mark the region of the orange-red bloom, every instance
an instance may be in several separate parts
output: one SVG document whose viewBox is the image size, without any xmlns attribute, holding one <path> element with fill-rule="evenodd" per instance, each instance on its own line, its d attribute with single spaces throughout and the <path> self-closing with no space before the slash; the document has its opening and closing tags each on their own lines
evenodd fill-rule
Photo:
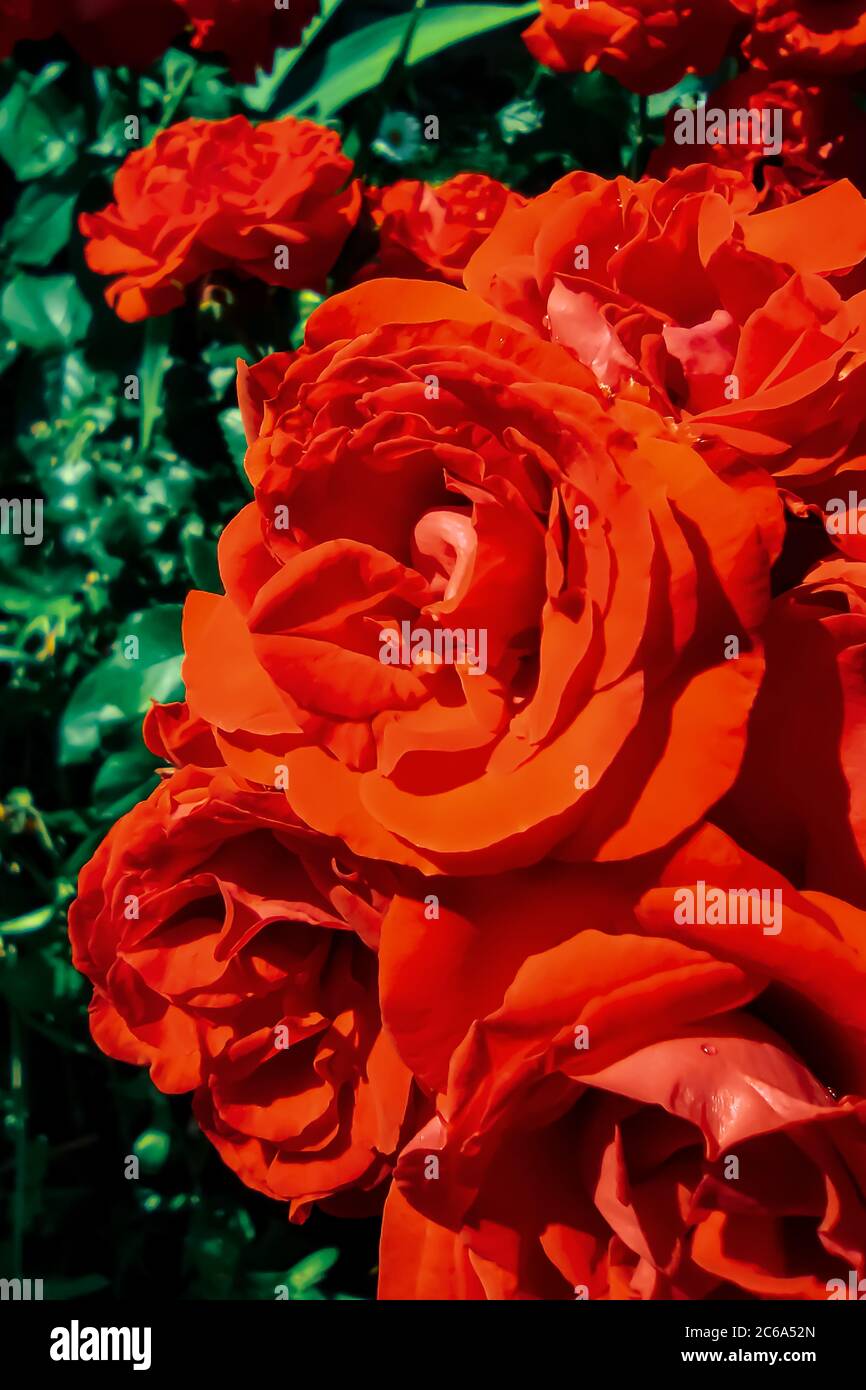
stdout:
<svg viewBox="0 0 866 1390">
<path fill-rule="evenodd" d="M 524 206 L 526 200 L 486 174 L 460 174 L 437 186 L 414 180 L 402 181 L 385 188 L 371 188 L 366 191 L 366 203 L 380 237 L 379 251 L 375 261 L 359 278 L 390 276 L 439 280 L 462 285 L 462 273 L 471 257 L 508 207 Z"/>
<path fill-rule="evenodd" d="M 413 899 L 395 899 L 383 924 L 381 955 L 383 1015 L 400 1051 L 437 1097 L 434 1116 L 403 1150 L 385 1209 L 379 1297 L 461 1299 L 706 1299 L 740 1297 L 823 1299 L 866 1271 L 866 1002 L 866 915 L 841 901 L 795 888 L 711 827 L 704 827 L 661 870 L 657 886 L 641 884 L 642 869 L 550 867 L 501 877 L 482 891 L 474 884 L 453 886 L 433 935 Z M 716 913 L 692 910 L 708 899 Z"/>
<path fill-rule="evenodd" d="M 166 312 L 183 303 L 185 288 L 210 271 L 225 270 L 287 288 L 322 287 L 360 211 L 361 193 L 336 133 L 309 122 L 288 118 L 253 126 L 242 115 L 223 121 L 187 120 L 159 134 L 150 146 L 129 156 L 115 177 L 114 202 L 100 213 L 81 215 L 88 266 L 100 274 L 116 276 L 106 296 L 121 318 L 131 321 Z"/>
<path fill-rule="evenodd" d="M 646 93 L 660 92 L 674 85 L 687 72 L 711 73 L 722 60 L 742 17 L 728 0 L 691 0 L 685 4 L 670 0 L 585 0 L 581 5 L 572 0 L 541 0 L 541 15 L 523 35 L 528 47 L 537 60 L 552 69 L 569 72 L 599 68 L 635 92 Z"/>
<path fill-rule="evenodd" d="M 742 469 L 718 473 L 641 404 L 606 405 L 589 371 L 562 349 L 514 328 L 475 298 L 448 286 L 381 279 L 336 297 L 314 314 L 302 352 L 269 358 L 241 378 L 241 399 L 251 444 L 246 463 L 257 497 L 225 531 L 219 551 L 226 596 L 193 593 L 186 606 L 184 674 L 191 711 L 214 727 L 222 755 L 240 776 L 269 783 L 276 755 L 289 766 L 292 804 L 308 825 L 342 838 L 356 853 L 434 871 L 473 873 L 536 860 L 551 850 L 577 858 L 628 858 L 664 843 L 698 819 L 734 778 L 763 664 L 754 635 L 767 603 L 769 567 L 780 543 L 781 507 L 764 473 Z"/>
<path fill-rule="evenodd" d="M 541 335 L 567 346 L 615 394 L 643 392 L 662 414 L 683 421 L 687 438 L 713 445 L 715 456 L 762 461 L 789 495 L 821 504 L 838 488 L 837 474 L 865 454 L 862 401 L 866 380 L 866 296 L 860 292 L 866 261 L 866 200 L 845 180 L 786 207 L 757 212 L 757 193 L 739 173 L 698 164 L 660 181 L 605 180 L 588 173 L 571 174 L 524 208 L 506 214 L 469 264 L 465 283 L 500 309 L 520 317 Z"/>
<path fill-rule="evenodd" d="M 866 725 L 866 565 L 843 558 L 821 562 L 797 587 L 775 600 L 762 633 L 766 644 L 767 673 L 752 714 L 746 754 L 738 780 L 717 814 L 725 828 L 788 877 L 866 908 L 866 788 L 863 771 L 863 742 Z M 866 548 L 866 535 L 859 535 L 860 546 Z"/>
<path fill-rule="evenodd" d="M 745 122 L 744 140 L 699 146 L 676 143 L 677 107 L 667 115 L 665 144 L 653 152 L 648 173 L 662 180 L 675 169 L 702 162 L 739 171 L 754 181 L 759 190 L 759 208 L 777 207 L 825 187 L 839 179 L 848 178 L 862 190 L 866 180 L 861 153 L 866 142 L 866 115 L 845 86 L 780 79 L 773 81 L 761 72 L 746 72 L 712 92 L 707 104 L 717 110 L 756 113 Z M 768 158 L 760 127 L 755 122 L 769 117 L 781 119 L 781 152 Z"/>
<path fill-rule="evenodd" d="M 866 68 L 866 4 L 861 0 L 692 0 L 679 4 L 670 0 L 541 0 L 541 15 L 523 35 L 537 61 L 559 72 L 602 70 L 633 91 L 648 94 L 669 89 L 688 72 L 712 73 L 738 43 L 747 61 L 762 71 L 816 76 L 855 73 Z"/>
<path fill-rule="evenodd" d="M 97 1045 L 117 1059 L 149 1067 L 156 1086 L 170 1094 L 194 1090 L 195 1116 L 226 1162 L 251 1187 L 290 1204 L 301 1219 L 314 1201 L 377 1185 L 388 1172 L 406 1110 L 409 1076 L 380 1026 L 377 992 L 377 951 L 380 920 L 393 880 L 385 868 L 362 865 L 341 846 L 314 834 L 294 817 L 283 794 L 239 788 L 224 770 L 207 771 L 191 766 L 176 772 L 115 826 L 83 872 L 69 921 L 74 963 L 95 984 L 90 1023 Z"/>
<path fill-rule="evenodd" d="M 293 0 L 278 7 L 273 0 L 176 0 L 194 27 L 193 47 L 209 52 L 216 50 L 228 57 L 233 75 L 239 80 L 251 80 L 257 66 L 270 67 L 276 47 L 294 47 L 299 41 L 303 30 L 318 11 L 318 0 Z"/>
<path fill-rule="evenodd" d="M 768 70 L 823 75 L 860 72 L 866 65 L 866 5 L 863 0 L 771 0 L 734 0 L 735 4 L 749 17 L 751 27 L 743 46 L 744 55 L 755 67 Z"/>
</svg>

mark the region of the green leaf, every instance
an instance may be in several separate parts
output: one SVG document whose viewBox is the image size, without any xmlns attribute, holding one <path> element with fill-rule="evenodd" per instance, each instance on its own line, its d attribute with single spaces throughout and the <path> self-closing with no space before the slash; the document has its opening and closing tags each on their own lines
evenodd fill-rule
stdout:
<svg viewBox="0 0 866 1390">
<path fill-rule="evenodd" d="M 157 779 L 152 774 L 146 779 L 139 783 L 115 801 L 105 806 L 98 814 L 104 830 L 105 823 L 113 824 L 125 815 L 140 803 L 148 798 L 155 788 Z"/>
<path fill-rule="evenodd" d="M 163 702 L 181 698 L 183 689 L 180 673 L 183 654 L 180 631 L 181 605 L 163 605 L 132 615 L 122 627 L 114 654 L 87 674 L 75 690 L 63 714 L 60 725 L 60 762 L 65 765 L 84 761 L 97 750 L 105 734 L 118 725 L 140 721 L 153 700 Z"/>
<path fill-rule="evenodd" d="M 96 69 L 92 75 L 98 101 L 98 112 L 95 129 L 97 138 L 86 145 L 89 153 L 119 161 L 147 140 L 136 141 L 127 139 L 126 117 L 130 114 L 129 92 L 110 80 L 108 73 Z M 141 113 L 141 134 L 147 135 L 147 122 Z"/>
<path fill-rule="evenodd" d="M 133 1154 L 139 1158 L 142 1168 L 149 1173 L 157 1171 L 162 1167 L 168 1158 L 171 1146 L 171 1141 L 169 1136 L 164 1130 L 150 1129 L 142 1132 L 135 1141 L 133 1145 Z"/>
<path fill-rule="evenodd" d="M 255 83 L 241 88 L 241 94 L 245 103 L 250 109 L 262 113 L 267 112 L 273 103 L 282 84 L 328 20 L 342 4 L 343 0 L 323 0 L 320 15 L 312 20 L 303 36 L 302 43 L 293 48 L 277 50 L 270 74 L 260 70 Z"/>
<path fill-rule="evenodd" d="M 44 366 L 42 375 L 46 388 L 46 400 L 51 414 L 70 417 L 87 399 L 95 394 L 97 387 L 97 377 L 87 363 L 80 350 L 53 359 Z"/>
<path fill-rule="evenodd" d="M 244 462 L 247 450 L 247 441 L 240 408 L 232 407 L 222 411 L 218 417 L 221 430 L 230 454 L 237 468 L 247 487 L 249 483 L 244 468 Z"/>
<path fill-rule="evenodd" d="M 94 781 L 92 793 L 93 810 L 103 819 L 119 817 L 118 804 L 127 802 L 134 793 L 136 802 L 143 785 L 149 792 L 156 783 L 152 773 L 159 763 L 142 743 L 133 748 L 112 754 L 105 760 Z"/>
<path fill-rule="evenodd" d="M 195 63 L 188 100 L 185 106 L 185 114 L 193 114 L 198 118 L 213 120 L 221 119 L 230 116 L 237 108 L 237 101 L 235 89 L 228 79 L 224 69 L 214 64 L 205 64 L 198 58 Z"/>
<path fill-rule="evenodd" d="M 664 92 L 652 94 L 647 98 L 647 116 L 652 120 L 663 118 L 675 105 L 694 106 L 696 101 L 709 90 L 707 84 L 708 79 L 688 74 L 678 84 Z"/>
<path fill-rule="evenodd" d="M 47 65 L 37 77 L 25 71 L 19 72 L 15 82 L 0 104 L 0 156 L 9 164 L 18 180 L 22 182 L 62 172 L 75 161 L 83 131 L 83 113 L 80 107 L 72 107 L 55 83 L 67 65 L 61 63 Z"/>
<path fill-rule="evenodd" d="M 168 346 L 171 334 L 171 316 L 148 319 L 145 334 L 145 345 L 141 366 L 142 383 L 141 388 L 140 447 L 142 452 L 148 450 L 155 426 L 162 414 L 162 390 L 164 379 L 172 361 Z"/>
<path fill-rule="evenodd" d="M 0 923 L 0 936 L 23 935 L 33 933 L 41 930 L 51 922 L 56 912 L 56 907 L 52 904 L 33 911 L 17 918 Z"/>
<path fill-rule="evenodd" d="M 289 1273 L 287 1281 L 294 1293 L 299 1293 L 310 1289 L 322 1281 L 328 1272 L 335 1264 L 339 1258 L 339 1250 L 335 1248 L 324 1248 L 311 1254 L 294 1266 Z"/>
<path fill-rule="evenodd" d="M 69 63 L 61 60 L 57 60 L 42 67 L 39 73 L 32 78 L 31 95 L 36 96 L 46 90 L 59 80 L 69 68 Z"/>
<path fill-rule="evenodd" d="M 325 54 L 320 76 L 307 93 L 282 114 L 295 115 L 314 113 L 317 120 L 326 121 L 350 101 L 380 85 L 401 49 L 409 17 L 405 14 L 374 23 L 334 43 Z M 528 19 L 539 12 L 538 0 L 518 5 L 477 3 L 449 5 L 422 12 L 416 26 L 406 59 L 406 67 L 411 67 L 457 43 L 489 33 L 507 24 Z"/>
<path fill-rule="evenodd" d="M 521 98 L 510 103 L 497 114 L 497 120 L 503 140 L 508 145 L 521 137 L 530 135 L 540 130 L 544 123 L 544 110 L 536 100 Z"/>
<path fill-rule="evenodd" d="M 20 273 L 7 285 L 0 299 L 0 314 L 11 336 L 24 346 L 40 349 L 57 349 L 71 346 L 86 335 L 91 319 L 91 310 L 77 286 L 74 276 L 69 274 L 41 277 Z"/>
<path fill-rule="evenodd" d="M 316 291 L 304 290 L 298 293 L 296 299 L 296 308 L 297 318 L 290 337 L 290 344 L 294 350 L 298 350 L 304 343 L 307 322 L 315 311 L 324 301 L 323 296 Z"/>
<path fill-rule="evenodd" d="M 184 558 L 195 588 L 219 595 L 222 589 L 217 560 L 217 543 L 209 536 L 198 534 L 190 527 L 185 530 L 182 537 Z"/>
<path fill-rule="evenodd" d="M 208 369 L 208 380 L 215 401 L 221 400 L 232 387 L 232 400 L 236 401 L 237 362 L 240 357 L 245 356 L 244 348 L 240 343 L 212 343 L 202 352 L 201 356 Z"/>
<path fill-rule="evenodd" d="M 71 232 L 76 194 L 32 184 L 23 193 L 12 217 L 6 226 L 3 238 L 3 248 L 17 264 L 46 266 L 67 243 Z"/>
</svg>

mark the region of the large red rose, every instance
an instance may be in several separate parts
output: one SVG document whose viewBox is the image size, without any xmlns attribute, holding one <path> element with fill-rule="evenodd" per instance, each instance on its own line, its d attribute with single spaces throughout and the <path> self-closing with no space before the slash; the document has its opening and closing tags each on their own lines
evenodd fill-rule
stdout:
<svg viewBox="0 0 866 1390">
<path fill-rule="evenodd" d="M 384 188 L 371 188 L 366 191 L 365 200 L 373 221 L 379 232 L 379 251 L 374 263 L 358 277 L 389 276 L 440 280 L 457 285 L 462 285 L 462 274 L 471 257 L 508 208 L 524 206 L 526 199 L 485 174 L 462 173 L 437 186 L 414 180 L 405 180 Z"/>
<path fill-rule="evenodd" d="M 866 454 L 862 406 L 866 377 L 866 295 L 858 293 L 866 270 L 866 200 L 845 180 L 789 206 L 756 213 L 757 193 L 740 173 L 698 165 L 679 171 L 665 181 L 605 180 L 587 173 L 571 174 L 524 208 L 507 213 L 470 262 L 465 279 L 469 288 L 568 348 L 614 393 L 642 391 L 661 413 L 682 421 L 688 438 L 713 447 L 713 457 L 746 456 L 767 466 L 788 494 L 820 504 L 838 488 L 837 473 Z"/>
<path fill-rule="evenodd" d="M 660 92 L 674 85 L 687 72 L 711 72 L 719 65 L 743 16 L 726 0 L 688 0 L 688 4 L 667 0 L 581 0 L 541 0 L 541 15 L 523 35 L 528 47 L 537 60 L 552 69 L 569 72 L 599 68 L 632 90 L 643 93 Z"/>
<path fill-rule="evenodd" d="M 699 818 L 735 777 L 763 662 L 754 635 L 768 599 L 768 570 L 780 544 L 781 508 L 766 475 L 739 467 L 719 475 L 642 404 L 605 404 L 589 371 L 563 350 L 510 326 L 472 296 L 447 286 L 381 279 L 332 299 L 312 316 L 304 350 L 269 358 L 241 378 L 241 398 L 251 444 L 246 463 L 257 497 L 226 530 L 219 549 L 225 597 L 193 592 L 185 612 L 185 678 L 190 710 L 213 726 L 223 756 L 240 776 L 267 782 L 276 753 L 287 758 L 293 806 L 309 825 L 342 838 L 357 853 L 433 871 L 472 873 L 535 860 L 553 849 L 568 857 L 626 858 L 663 844 Z"/>
<path fill-rule="evenodd" d="M 745 56 L 755 67 L 777 71 L 817 74 L 854 73 L 866 68 L 866 5 L 863 0 L 734 0 L 735 4 L 750 18 L 751 27 L 743 46 Z"/>
<path fill-rule="evenodd" d="M 216 50 L 228 57 L 233 75 L 239 80 L 252 80 L 257 66 L 271 67 L 275 48 L 289 48 L 297 45 L 305 28 L 318 11 L 318 0 L 291 0 L 278 6 L 275 0 L 176 0 L 194 26 L 193 47 L 209 52 Z"/>
<path fill-rule="evenodd" d="M 641 878 L 660 866 L 571 869 L 549 866 L 443 891 L 443 911 L 433 942 L 418 902 L 398 897 L 383 922 L 381 957 L 383 1014 L 400 1050 L 436 1099 L 434 1116 L 402 1151 L 385 1208 L 379 1297 L 458 1299 L 603 1299 L 828 1298 L 866 1270 L 866 915 L 841 901 L 795 888 L 711 827 L 704 827 L 661 868 L 659 884 L 642 893 Z"/>
<path fill-rule="evenodd" d="M 361 865 L 351 854 L 302 826 L 279 791 L 243 790 L 226 773 L 189 766 L 170 775 L 151 796 L 118 822 L 81 874 L 78 897 L 69 913 L 73 962 L 94 984 L 90 1026 L 97 1045 L 117 1059 L 149 1067 L 154 1083 L 166 1093 L 193 1091 L 196 1118 L 227 1164 L 251 1187 L 290 1204 L 291 1213 L 301 1219 L 314 1201 L 374 1187 L 388 1174 L 406 1109 L 410 1077 L 381 1028 L 377 995 L 377 950 L 380 920 L 393 879 L 385 868 Z"/>
<path fill-rule="evenodd" d="M 80 228 L 87 240 L 86 259 L 92 271 L 117 277 L 107 289 L 107 298 L 121 318 L 132 321 L 169 311 L 183 303 L 185 288 L 211 271 L 224 270 L 286 288 L 321 288 L 360 212 L 360 186 L 351 180 L 352 165 L 342 152 L 338 134 L 309 122 L 286 118 L 253 126 L 241 115 L 222 121 L 189 119 L 160 133 L 149 147 L 129 155 L 115 177 L 114 202 L 99 213 L 81 215 Z"/>
<path fill-rule="evenodd" d="M 761 72 L 746 72 L 712 92 L 707 105 L 728 112 L 754 112 L 745 122 L 746 142 L 696 146 L 676 143 L 677 107 L 667 115 L 665 144 L 654 151 L 649 163 L 649 174 L 662 180 L 675 169 L 702 162 L 740 171 L 759 188 L 759 208 L 781 206 L 846 177 L 863 190 L 866 180 L 861 154 L 866 138 L 866 113 L 857 105 L 851 92 L 843 86 L 800 82 L 789 79 L 770 80 Z M 763 132 L 772 135 L 778 112 L 782 149 L 768 158 Z"/>
<path fill-rule="evenodd" d="M 837 559 L 820 563 L 796 588 L 775 600 L 763 632 L 766 644 L 767 674 L 753 711 L 746 755 L 737 782 L 717 813 L 723 826 L 788 877 L 866 908 L 866 782 L 864 778 L 864 739 L 866 728 L 866 564 Z"/>
</svg>

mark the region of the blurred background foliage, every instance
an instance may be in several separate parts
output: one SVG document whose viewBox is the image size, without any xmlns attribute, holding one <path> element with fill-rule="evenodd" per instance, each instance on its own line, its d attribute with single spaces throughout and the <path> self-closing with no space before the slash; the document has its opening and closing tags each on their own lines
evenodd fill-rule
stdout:
<svg viewBox="0 0 866 1390">
<path fill-rule="evenodd" d="M 112 177 L 129 150 L 124 118 L 138 115 L 143 145 L 160 129 L 187 117 L 304 115 L 339 129 L 359 174 L 375 185 L 410 177 L 439 182 L 462 170 L 482 170 L 529 194 L 576 167 L 609 175 L 643 166 L 648 112 L 623 89 L 598 74 L 562 79 L 538 69 L 518 38 L 536 4 L 326 0 L 298 50 L 278 52 L 273 71 L 247 86 L 233 84 L 225 67 L 175 47 L 147 74 L 87 68 L 62 43 L 22 44 L 0 68 L 0 158 L 3 162 L 0 319 L 1 496 L 44 499 L 44 542 L 28 547 L 15 535 L 0 536 L 0 1033 L 7 1060 L 0 1075 L 1 1275 L 43 1277 L 47 1295 L 272 1298 L 281 1284 L 291 1298 L 372 1297 L 375 1285 L 377 1221 L 338 1221 L 316 1212 L 305 1227 L 288 1226 L 284 1209 L 247 1191 L 222 1164 L 190 1119 L 188 1099 L 160 1096 L 143 1073 L 105 1059 L 90 1041 L 85 1020 L 89 988 L 70 966 L 64 919 L 79 870 L 113 821 L 153 788 L 155 761 L 141 744 L 139 723 L 151 700 L 180 697 L 180 610 L 188 588 L 218 588 L 214 546 L 222 526 L 249 496 L 234 388 L 235 360 L 298 344 L 317 297 L 218 278 L 190 293 L 185 309 L 142 326 L 121 324 L 103 302 L 104 282 L 85 268 L 77 217 L 108 202 Z M 360 233 L 351 238 L 334 273 L 338 285 L 371 254 Z M 441 118 L 439 141 L 419 138 L 428 114 Z M 124 1158 L 140 1157 L 140 1181 L 124 1180 Z M 139 638 L 139 660 L 126 661 L 124 637 Z M 653 98 L 656 123 L 667 107 Z"/>
</svg>

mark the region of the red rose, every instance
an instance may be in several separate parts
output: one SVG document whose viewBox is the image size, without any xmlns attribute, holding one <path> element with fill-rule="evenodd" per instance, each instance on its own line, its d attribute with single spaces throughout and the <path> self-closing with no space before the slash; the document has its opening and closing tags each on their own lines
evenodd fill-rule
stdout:
<svg viewBox="0 0 866 1390">
<path fill-rule="evenodd" d="M 838 558 L 818 565 L 798 587 L 774 601 L 763 633 L 766 644 L 767 674 L 753 711 L 746 754 L 738 781 L 717 812 L 722 826 L 788 877 L 866 908 L 866 789 L 863 777 L 863 742 L 866 719 L 866 565 Z"/>
<path fill-rule="evenodd" d="M 433 940 L 417 902 L 398 897 L 383 922 L 381 957 L 383 1015 L 399 1049 L 437 1098 L 435 1116 L 402 1151 L 385 1208 L 379 1297 L 462 1299 L 710 1299 L 740 1297 L 823 1299 L 866 1271 L 866 1067 L 866 915 L 840 901 L 795 888 L 711 827 L 704 827 L 661 870 L 660 884 L 634 903 L 653 865 L 539 869 L 443 891 L 443 911 Z"/>
<path fill-rule="evenodd" d="M 749 16 L 752 27 L 743 45 L 744 56 L 756 67 L 773 71 L 824 74 L 860 72 L 866 65 L 866 4 L 861 0 L 791 0 L 734 0 L 735 4 Z"/>
<path fill-rule="evenodd" d="M 653 152 L 648 173 L 662 180 L 674 170 L 698 162 L 707 162 L 728 169 L 739 170 L 760 188 L 759 207 L 779 207 L 846 177 L 863 189 L 865 181 L 861 151 L 866 141 L 866 116 L 845 87 L 803 83 L 785 79 L 770 82 L 763 73 L 747 72 L 712 92 L 706 104 L 716 110 L 754 113 L 744 121 L 744 142 L 697 146 L 676 143 L 677 107 L 667 115 L 665 144 Z M 775 137 L 777 118 L 781 147 L 768 161 L 765 134 Z M 772 162 L 780 154 L 781 163 Z"/>
<path fill-rule="evenodd" d="M 97 1045 L 117 1059 L 149 1067 L 156 1086 L 169 1093 L 194 1090 L 195 1116 L 224 1159 L 250 1187 L 290 1203 L 292 1213 L 303 1217 L 311 1202 L 353 1189 L 370 1189 L 387 1174 L 405 1112 L 409 1077 L 380 1026 L 377 996 L 377 950 L 380 918 L 393 880 L 386 869 L 362 865 L 344 850 L 302 826 L 278 791 L 242 791 L 225 772 L 188 767 L 171 775 L 151 796 L 118 822 L 81 874 L 78 897 L 69 914 L 74 964 L 95 984 L 90 1023 Z"/>
<path fill-rule="evenodd" d="M 673 174 L 666 182 L 606 180 L 584 173 L 570 175 L 524 208 L 507 213 L 468 265 L 466 286 L 568 348 L 591 367 L 602 384 L 617 394 L 643 392 L 662 414 L 682 420 L 687 435 L 723 458 L 747 457 L 766 466 L 789 495 L 821 504 L 838 489 L 838 472 L 866 452 L 861 397 L 866 386 L 866 302 L 858 292 L 866 272 L 866 200 L 845 180 L 786 207 L 756 213 L 757 193 L 739 173 L 697 165 Z"/>
<path fill-rule="evenodd" d="M 117 276 L 106 296 L 121 318 L 131 321 L 166 312 L 183 303 L 185 287 L 210 272 L 221 269 L 289 288 L 322 286 L 360 212 L 360 185 L 349 181 L 353 164 L 343 155 L 337 133 L 290 117 L 253 127 L 242 115 L 219 122 L 189 119 L 160 133 L 150 146 L 129 156 L 116 174 L 113 203 L 100 213 L 81 215 L 88 266 L 98 273 Z"/>
<path fill-rule="evenodd" d="M 720 64 L 742 17 L 728 0 L 692 0 L 686 5 L 669 0 L 634 0 L 607 4 L 600 0 L 541 0 L 541 15 L 523 35 L 531 53 L 543 64 L 558 71 L 591 71 L 597 67 L 637 93 L 661 92 L 677 83 L 687 71 L 711 72 Z"/>
<path fill-rule="evenodd" d="M 382 189 L 371 188 L 366 191 L 366 203 L 380 236 L 379 253 L 372 265 L 359 278 L 390 276 L 439 280 L 458 285 L 462 284 L 462 273 L 471 257 L 508 207 L 524 206 L 526 199 L 484 174 L 467 173 L 458 175 L 438 186 L 408 179 Z"/>
<path fill-rule="evenodd" d="M 257 66 L 270 68 L 276 48 L 290 48 L 298 45 L 303 31 L 318 11 L 318 0 L 291 0 L 278 4 L 273 0 L 176 0 L 194 25 L 193 47 L 209 52 L 215 50 L 229 57 L 232 74 L 239 80 L 252 80 Z"/>
<path fill-rule="evenodd" d="M 472 297 L 448 286 L 381 279 L 332 299 L 312 316 L 302 352 L 270 358 L 241 378 L 241 401 L 252 442 L 246 463 L 257 497 L 224 532 L 219 552 L 226 597 L 193 593 L 185 608 L 185 679 L 191 712 L 213 726 L 222 755 L 241 777 L 269 782 L 276 752 L 286 757 L 294 809 L 310 826 L 341 838 L 357 853 L 435 872 L 475 873 L 536 860 L 552 850 L 571 858 L 627 858 L 665 843 L 701 817 L 735 777 L 763 662 L 753 637 L 768 598 L 768 569 L 780 543 L 781 509 L 765 474 L 716 473 L 643 405 L 603 405 L 590 373 L 563 350 L 513 328 Z"/>
</svg>

